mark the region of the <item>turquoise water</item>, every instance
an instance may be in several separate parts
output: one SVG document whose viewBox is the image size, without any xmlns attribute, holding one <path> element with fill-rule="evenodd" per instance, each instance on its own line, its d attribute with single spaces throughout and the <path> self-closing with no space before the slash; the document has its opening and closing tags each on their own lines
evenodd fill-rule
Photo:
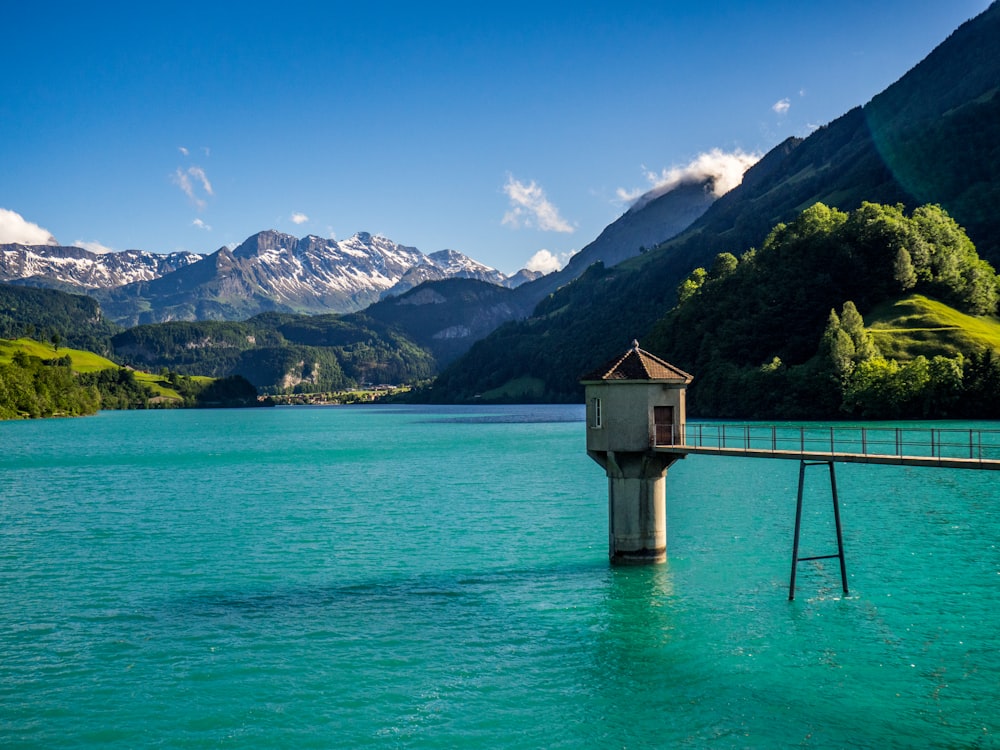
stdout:
<svg viewBox="0 0 1000 750">
<path fill-rule="evenodd" d="M 607 563 L 606 479 L 584 452 L 583 407 L 404 408 L 294 408 L 238 411 L 105 412 L 88 419 L 0 423 L 0 748 L 145 747 L 470 747 L 551 748 L 1000 747 L 1000 473 L 855 465 L 837 466 L 851 596 L 843 598 L 836 560 L 801 564 L 794 603 L 787 600 L 798 462 L 691 456 L 669 469 L 667 565 L 612 570 Z M 801 555 L 834 552 L 825 474 L 809 475 Z"/>
</svg>

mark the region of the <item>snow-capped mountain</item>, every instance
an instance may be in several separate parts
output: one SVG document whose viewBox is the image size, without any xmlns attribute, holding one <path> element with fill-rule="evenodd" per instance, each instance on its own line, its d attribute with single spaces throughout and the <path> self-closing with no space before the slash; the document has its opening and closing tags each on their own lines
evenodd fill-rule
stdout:
<svg viewBox="0 0 1000 750">
<path fill-rule="evenodd" d="M 201 260 L 204 256 L 186 252 L 163 254 L 134 250 L 112 253 L 95 253 L 78 247 L 51 245 L 0 244 L 0 281 L 15 281 L 23 284 L 74 291 L 84 291 L 113 288 L 140 281 L 149 281 Z"/>
<path fill-rule="evenodd" d="M 480 280 L 500 286 L 509 286 L 508 282 L 510 278 L 495 269 L 478 262 L 455 250 L 446 249 L 426 255 L 421 263 L 412 267 L 390 288 L 381 294 L 381 298 L 397 296 L 427 281 L 434 281 L 450 278 L 466 278 Z"/>
<path fill-rule="evenodd" d="M 108 317 L 127 325 L 170 320 L 241 319 L 268 310 L 311 313 L 345 313 L 361 310 L 388 293 L 397 295 L 427 280 L 468 277 L 499 285 L 516 286 L 525 276 L 509 277 L 456 251 L 445 250 L 429 254 L 362 231 L 345 240 L 327 239 L 312 235 L 302 238 L 270 230 L 255 234 L 235 248 L 223 247 L 207 256 L 184 253 L 164 255 L 134 250 L 101 254 L 75 247 L 0 245 L 0 280 L 86 293 L 99 298 Z"/>
</svg>

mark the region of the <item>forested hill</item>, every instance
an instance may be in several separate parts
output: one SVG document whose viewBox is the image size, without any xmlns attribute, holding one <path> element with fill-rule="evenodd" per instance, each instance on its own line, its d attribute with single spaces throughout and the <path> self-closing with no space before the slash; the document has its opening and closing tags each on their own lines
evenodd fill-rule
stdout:
<svg viewBox="0 0 1000 750">
<path fill-rule="evenodd" d="M 87 350 L 106 355 L 110 353 L 110 337 L 122 329 L 105 317 L 97 301 L 87 296 L 46 289 L 0 284 L 0 339 L 14 339 L 26 336 L 50 341 L 54 335 L 61 345 Z"/>
<path fill-rule="evenodd" d="M 1000 323 L 996 318 L 998 279 L 991 266 L 979 258 L 967 236 L 939 206 L 923 206 L 906 215 L 900 207 L 866 203 L 849 214 L 816 203 L 788 225 L 778 224 L 759 249 L 738 259 L 727 253 L 718 255 L 709 269 L 697 268 L 680 286 L 678 304 L 643 341 L 652 351 L 669 352 L 670 362 L 697 375 L 687 395 L 690 414 L 727 418 L 826 418 L 983 417 L 1000 415 L 998 395 Z M 917 306 L 927 312 L 917 326 L 906 319 Z M 881 323 L 877 340 L 865 326 L 865 321 Z"/>
<path fill-rule="evenodd" d="M 443 373 L 427 396 L 430 400 L 464 401 L 489 392 L 501 398 L 572 401 L 583 397 L 576 378 L 596 363 L 613 357 L 635 337 L 643 338 L 674 305 L 678 285 L 695 267 L 708 266 L 722 251 L 738 256 L 762 244 L 775 224 L 793 221 L 802 211 L 818 202 L 850 212 L 866 201 L 891 205 L 902 203 L 910 210 L 927 203 L 940 204 L 967 232 L 983 257 L 997 264 L 1000 259 L 1000 213 L 990 209 L 1000 204 L 1000 180 L 988 170 L 1000 162 L 1000 55 L 996 55 L 996 40 L 1000 38 L 1000 4 L 994 3 L 987 11 L 960 27 L 922 62 L 865 107 L 856 108 L 802 140 L 791 139 L 779 145 L 746 174 L 742 185 L 720 198 L 687 231 L 647 253 L 608 269 L 597 265 L 541 302 L 528 320 L 505 325 L 479 343 Z"/>
</svg>

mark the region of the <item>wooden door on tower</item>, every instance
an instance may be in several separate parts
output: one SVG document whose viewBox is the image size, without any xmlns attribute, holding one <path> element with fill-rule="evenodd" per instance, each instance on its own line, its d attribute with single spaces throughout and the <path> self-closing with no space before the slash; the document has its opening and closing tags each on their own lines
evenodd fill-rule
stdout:
<svg viewBox="0 0 1000 750">
<path fill-rule="evenodd" d="M 675 444 L 674 435 L 674 406 L 654 406 L 655 445 L 671 445 Z"/>
</svg>

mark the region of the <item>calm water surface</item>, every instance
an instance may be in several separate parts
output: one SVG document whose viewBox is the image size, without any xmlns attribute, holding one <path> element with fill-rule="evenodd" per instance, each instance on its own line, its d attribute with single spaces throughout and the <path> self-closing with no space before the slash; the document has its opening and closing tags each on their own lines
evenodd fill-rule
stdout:
<svg viewBox="0 0 1000 750">
<path fill-rule="evenodd" d="M 87 419 L 0 423 L 0 747 L 312 747 L 709 748 L 838 747 L 1000 747 L 1000 474 L 985 472 L 851 465 L 836 468 L 852 596 L 842 597 L 836 560 L 801 564 L 796 602 L 786 601 L 798 463 L 691 456 L 669 470 L 667 565 L 612 570 L 607 563 L 606 478 L 584 453 L 583 407 L 407 408 L 300 408 L 236 411 L 109 412 Z M 801 555 L 832 553 L 828 487 L 819 473 L 810 479 Z"/>
</svg>

